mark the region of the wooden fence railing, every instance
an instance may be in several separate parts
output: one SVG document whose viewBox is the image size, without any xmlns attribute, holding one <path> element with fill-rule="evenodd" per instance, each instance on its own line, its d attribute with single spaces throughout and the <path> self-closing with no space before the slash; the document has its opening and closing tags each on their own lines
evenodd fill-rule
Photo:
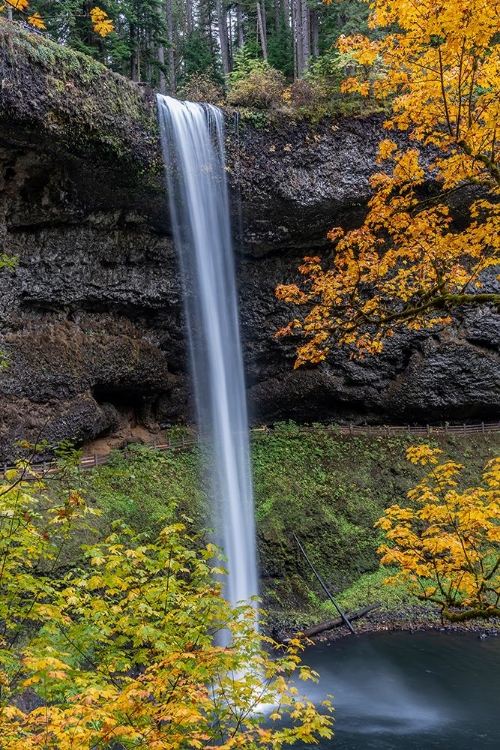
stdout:
<svg viewBox="0 0 500 750">
<path fill-rule="evenodd" d="M 440 425 L 345 425 L 300 427 L 299 431 L 305 433 L 320 431 L 335 436 L 382 436 L 386 437 L 399 436 L 406 434 L 418 437 L 431 437 L 435 435 L 476 435 L 496 432 L 500 432 L 500 421 L 496 422 L 467 424 L 447 423 Z M 187 449 L 199 443 L 195 436 L 190 436 L 177 439 L 170 439 L 164 443 L 154 442 L 144 447 L 159 451 L 180 450 Z M 91 469 L 109 463 L 109 454 L 94 454 L 83 457 L 80 461 L 80 468 L 85 469 Z M 56 471 L 59 464 L 55 461 L 32 462 L 31 466 L 35 472 L 45 474 Z M 261 432 L 272 432 L 272 427 L 253 428 L 250 434 L 257 434 Z M 6 464 L 0 465 L 0 475 L 18 467 Z"/>
<path fill-rule="evenodd" d="M 454 424 L 446 423 L 443 425 L 372 425 L 341 425 L 330 428 L 323 428 L 329 430 L 332 434 L 353 435 L 386 436 L 387 437 L 406 434 L 417 436 L 448 435 L 457 435 L 482 434 L 500 431 L 500 422 L 494 422 L 488 423 L 483 422 L 471 424 Z M 305 431 L 316 428 L 303 428 Z"/>
</svg>

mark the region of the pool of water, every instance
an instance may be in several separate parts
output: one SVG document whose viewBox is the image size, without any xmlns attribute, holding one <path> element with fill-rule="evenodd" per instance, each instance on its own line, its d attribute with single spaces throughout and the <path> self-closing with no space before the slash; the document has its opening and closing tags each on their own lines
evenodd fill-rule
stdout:
<svg viewBox="0 0 500 750">
<path fill-rule="evenodd" d="M 313 746 L 322 750 L 425 750 L 435 748 L 443 750 L 482 750 L 488 748 L 500 749 L 500 638 L 480 639 L 472 634 L 451 634 L 428 632 L 419 634 L 399 633 L 376 634 L 345 638 L 341 641 L 312 647 L 305 652 L 304 661 L 321 674 L 319 684 L 307 689 L 308 697 L 319 702 L 327 693 L 334 696 L 335 738 Z"/>
</svg>

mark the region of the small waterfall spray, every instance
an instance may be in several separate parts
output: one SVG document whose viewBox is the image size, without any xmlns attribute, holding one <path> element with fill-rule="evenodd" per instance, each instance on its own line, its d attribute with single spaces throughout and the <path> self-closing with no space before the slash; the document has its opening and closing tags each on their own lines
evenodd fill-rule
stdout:
<svg viewBox="0 0 500 750">
<path fill-rule="evenodd" d="M 223 115 L 216 107 L 181 101 L 157 94 L 161 134 L 175 243 L 180 261 L 200 435 L 213 450 L 213 480 L 214 526 L 227 558 L 228 576 L 224 595 L 233 605 L 258 593 L 247 413 L 238 314 L 225 165 Z"/>
</svg>

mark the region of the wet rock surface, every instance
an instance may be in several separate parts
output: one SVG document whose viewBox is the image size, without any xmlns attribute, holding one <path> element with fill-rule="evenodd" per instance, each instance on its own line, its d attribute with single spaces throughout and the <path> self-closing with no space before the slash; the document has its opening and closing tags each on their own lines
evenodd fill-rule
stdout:
<svg viewBox="0 0 500 750">
<path fill-rule="evenodd" d="M 77 74 L 58 60 L 59 78 L 24 45 L 10 50 L 2 36 L 0 49 L 5 81 L 0 92 L 0 251 L 17 258 L 16 270 L 1 269 L 0 325 L 1 345 L 11 364 L 0 375 L 0 454 L 4 460 L 13 456 L 12 441 L 23 438 L 71 439 L 79 443 L 115 431 L 126 413 L 145 426 L 162 427 L 190 419 L 185 335 L 179 278 L 170 233 L 157 134 L 155 130 L 152 92 L 133 90 L 133 84 L 100 68 Z M 300 421 L 415 422 L 498 419 L 500 412 L 500 317 L 488 309 L 465 311 L 447 330 L 395 336 L 380 357 L 351 361 L 347 351 L 334 351 L 328 363 L 318 368 L 293 371 L 294 341 L 275 339 L 275 331 L 289 319 L 291 310 L 274 298 L 275 284 L 295 279 L 301 258 L 310 252 L 327 254 L 326 231 L 333 225 L 353 226 L 362 219 L 378 142 L 383 135 L 381 117 L 339 119 L 315 126 L 286 122 L 263 128 L 235 125 L 228 117 L 228 169 L 235 227 L 243 341 L 251 419 L 255 424 L 292 418 Z"/>
</svg>

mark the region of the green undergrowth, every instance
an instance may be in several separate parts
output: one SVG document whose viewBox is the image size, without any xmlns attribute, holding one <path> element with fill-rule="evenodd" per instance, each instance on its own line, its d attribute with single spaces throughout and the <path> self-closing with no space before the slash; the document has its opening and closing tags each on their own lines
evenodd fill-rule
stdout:
<svg viewBox="0 0 500 750">
<path fill-rule="evenodd" d="M 354 609 L 380 600 L 385 609 L 400 609 L 411 603 L 403 590 L 384 586 L 376 552 L 381 536 L 373 527 L 385 507 L 396 502 L 404 502 L 407 491 L 419 480 L 424 470 L 405 461 L 405 448 L 418 441 L 407 436 L 395 437 L 341 436 L 318 430 L 306 433 L 293 424 L 283 424 L 252 436 L 252 458 L 259 560 L 264 606 L 273 613 L 301 612 L 313 620 L 332 615 L 331 606 L 298 550 L 294 535 L 300 539 L 313 563 L 332 592 L 346 609 Z M 171 521 L 183 514 L 193 519 L 196 528 L 212 525 L 206 503 L 208 485 L 199 449 L 159 453 L 142 446 L 112 454 L 109 465 L 79 475 L 89 502 L 100 508 L 99 533 L 104 534 L 114 519 L 122 518 L 139 531 L 153 534 L 165 519 Z M 484 436 L 442 437 L 429 441 L 443 448 L 444 456 L 465 463 L 464 481 L 471 485 L 478 482 L 485 462 L 500 453 L 500 434 L 492 433 Z"/>
<path fill-rule="evenodd" d="M 419 604 L 418 598 L 409 592 L 403 584 L 393 585 L 387 585 L 383 582 L 390 575 L 396 573 L 396 569 L 380 567 L 376 572 L 364 574 L 346 590 L 338 594 L 337 601 L 340 607 L 347 611 L 355 611 L 373 603 L 380 602 L 382 611 L 390 611 L 401 610 L 410 606 L 415 606 Z M 333 604 L 327 599 L 322 606 L 321 611 L 335 615 L 336 611 Z"/>
</svg>

